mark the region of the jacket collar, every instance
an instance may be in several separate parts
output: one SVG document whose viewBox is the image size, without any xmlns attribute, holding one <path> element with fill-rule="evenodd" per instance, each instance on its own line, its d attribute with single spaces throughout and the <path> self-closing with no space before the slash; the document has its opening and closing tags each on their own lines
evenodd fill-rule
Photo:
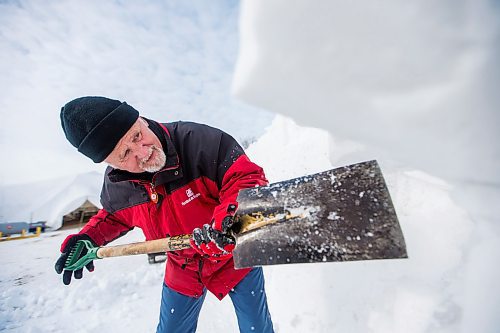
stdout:
<svg viewBox="0 0 500 333">
<path fill-rule="evenodd" d="M 166 163 L 163 169 L 155 173 L 143 172 L 145 173 L 132 173 L 122 170 L 116 169 L 112 169 L 107 175 L 111 182 L 129 181 L 153 183 L 156 186 L 182 178 L 183 174 L 179 161 L 179 157 L 170 134 L 165 124 L 161 124 L 151 120 L 144 118 L 147 121 L 150 128 L 159 139 L 162 145 L 162 147 L 166 155 Z"/>
</svg>

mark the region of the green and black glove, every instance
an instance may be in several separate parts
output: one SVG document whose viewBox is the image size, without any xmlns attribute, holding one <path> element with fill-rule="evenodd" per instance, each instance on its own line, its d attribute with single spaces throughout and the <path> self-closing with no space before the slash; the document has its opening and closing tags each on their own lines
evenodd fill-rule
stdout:
<svg viewBox="0 0 500 333">
<path fill-rule="evenodd" d="M 65 285 L 69 285 L 71 281 L 72 276 L 74 272 L 75 279 L 81 279 L 83 275 L 83 269 L 79 269 L 74 271 L 64 269 L 67 259 L 72 250 L 76 245 L 77 241 L 82 240 L 86 240 L 91 241 L 94 246 L 97 246 L 92 239 L 88 235 L 84 234 L 75 234 L 67 236 L 63 242 L 61 246 L 61 255 L 55 264 L 55 271 L 60 275 L 64 270 L 63 277 L 63 282 Z M 85 266 L 90 273 L 94 270 L 94 265 L 92 261 Z M 84 249 L 80 255 L 79 259 L 86 254 L 88 250 Z"/>
</svg>

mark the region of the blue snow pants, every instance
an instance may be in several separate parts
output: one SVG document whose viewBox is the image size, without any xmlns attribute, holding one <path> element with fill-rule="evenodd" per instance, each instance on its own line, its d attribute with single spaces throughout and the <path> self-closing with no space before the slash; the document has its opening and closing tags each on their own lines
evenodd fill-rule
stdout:
<svg viewBox="0 0 500 333">
<path fill-rule="evenodd" d="M 252 270 L 229 294 L 235 309 L 240 332 L 245 333 L 249 332 L 256 333 L 274 333 L 273 326 L 267 304 L 267 300 L 264 288 L 264 277 L 261 267 Z M 163 283 L 162 299 L 161 302 L 159 323 L 157 327 L 157 333 L 193 333 L 196 331 L 199 314 L 206 295 L 206 289 L 200 298 L 196 298 L 183 295 L 171 289 Z"/>
</svg>

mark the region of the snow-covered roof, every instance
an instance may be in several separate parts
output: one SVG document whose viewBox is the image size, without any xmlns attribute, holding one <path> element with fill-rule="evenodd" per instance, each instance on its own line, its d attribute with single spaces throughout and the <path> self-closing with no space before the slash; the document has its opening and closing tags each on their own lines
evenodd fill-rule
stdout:
<svg viewBox="0 0 500 333">
<path fill-rule="evenodd" d="M 94 171 L 77 175 L 32 183 L 9 185 L 0 187 L 0 223 L 19 221 L 25 222 L 46 221 L 48 226 L 52 228 L 57 229 L 61 227 L 63 216 L 76 209 L 87 200 L 96 206 L 100 208 L 101 206 L 99 198 L 103 179 L 103 175 Z"/>
</svg>

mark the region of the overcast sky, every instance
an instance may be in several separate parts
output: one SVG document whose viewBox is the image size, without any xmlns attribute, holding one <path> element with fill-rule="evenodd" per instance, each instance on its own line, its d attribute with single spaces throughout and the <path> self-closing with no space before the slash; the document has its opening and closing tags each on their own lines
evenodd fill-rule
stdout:
<svg viewBox="0 0 500 333">
<path fill-rule="evenodd" d="M 163 2 L 141 1 L 29 1 L 8 1 L 0 3 L 0 68 L 2 75 L 0 79 L 0 145 L 2 160 L 0 185 L 32 181 L 101 168 L 79 154 L 65 139 L 60 127 L 59 112 L 62 105 L 74 98 L 87 95 L 99 95 L 126 101 L 146 116 L 162 121 L 192 120 L 223 128 L 241 141 L 260 136 L 273 117 L 272 113 L 245 105 L 230 96 L 231 78 L 238 51 L 238 24 L 239 5 L 237 1 L 167 1 Z"/>
</svg>

